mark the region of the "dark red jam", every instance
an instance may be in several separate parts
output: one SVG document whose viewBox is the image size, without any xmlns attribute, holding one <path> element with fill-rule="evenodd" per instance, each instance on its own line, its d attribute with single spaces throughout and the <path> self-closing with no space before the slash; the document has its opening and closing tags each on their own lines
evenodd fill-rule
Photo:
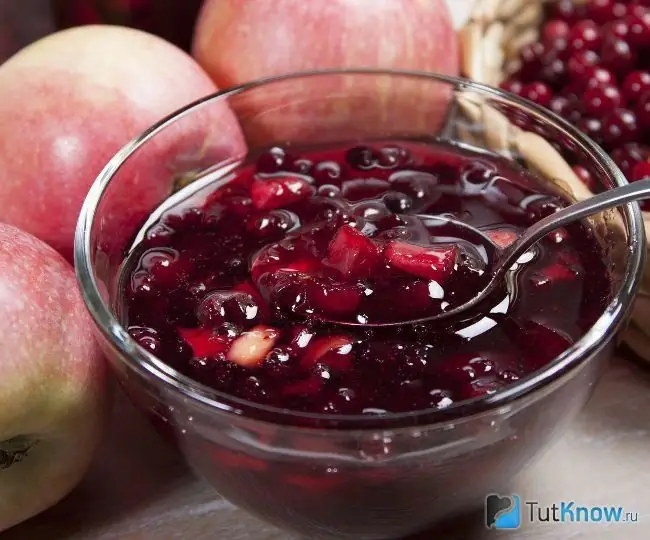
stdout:
<svg viewBox="0 0 650 540">
<path fill-rule="evenodd" d="M 522 229 L 565 205 L 561 199 L 543 191 L 528 172 L 497 156 L 455 147 L 408 141 L 389 141 L 369 145 L 305 150 L 272 148 L 236 168 L 223 180 L 165 212 L 143 230 L 124 267 L 121 315 L 135 341 L 168 364 L 200 382 L 232 396 L 262 404 L 309 413 L 377 415 L 449 406 L 455 402 L 494 393 L 547 364 L 583 335 L 601 314 L 611 289 L 603 257 L 586 228 L 579 224 L 551 234 L 511 272 L 506 288 L 491 299 L 484 312 L 453 323 L 424 323 L 372 328 L 371 323 L 407 321 L 433 315 L 471 298 L 484 285 L 489 265 L 483 245 L 454 228 L 433 226 L 421 214 L 450 216 L 486 231 L 500 246 L 508 245 Z M 347 327 L 335 321 L 361 322 L 361 326 Z"/>
</svg>

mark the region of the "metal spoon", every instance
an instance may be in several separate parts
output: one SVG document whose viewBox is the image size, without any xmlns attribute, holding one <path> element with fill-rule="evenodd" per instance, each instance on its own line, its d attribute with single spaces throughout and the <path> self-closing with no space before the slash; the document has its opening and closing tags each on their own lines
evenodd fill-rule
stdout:
<svg viewBox="0 0 650 540">
<path fill-rule="evenodd" d="M 442 216 L 418 215 L 423 220 L 431 220 L 451 225 L 455 228 L 464 229 L 467 234 L 480 237 L 488 258 L 489 263 L 487 271 L 490 272 L 489 280 L 484 288 L 468 301 L 441 313 L 423 318 L 404 321 L 368 323 L 352 321 L 337 321 L 329 319 L 320 319 L 328 322 L 346 326 L 363 327 L 391 327 L 412 324 L 438 322 L 460 316 L 475 309 L 499 288 L 503 286 L 505 275 L 520 258 L 534 245 L 552 231 L 610 208 L 636 201 L 650 198 L 650 179 L 646 179 L 606 191 L 564 208 L 542 219 L 524 231 L 518 239 L 504 249 L 495 244 L 483 231 L 455 219 Z"/>
</svg>

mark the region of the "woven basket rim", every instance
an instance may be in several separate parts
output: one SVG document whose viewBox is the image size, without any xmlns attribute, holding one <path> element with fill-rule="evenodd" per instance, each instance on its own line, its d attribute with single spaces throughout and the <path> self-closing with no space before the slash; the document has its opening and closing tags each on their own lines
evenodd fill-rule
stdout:
<svg viewBox="0 0 650 540">
<path fill-rule="evenodd" d="M 526 43 L 539 40 L 544 12 L 544 5 L 558 0 L 475 0 L 472 5 L 469 17 L 459 31 L 462 52 L 461 65 L 463 74 L 469 78 L 491 86 L 498 86 L 507 77 L 509 64 L 516 69 L 519 51 Z M 650 319 L 641 315 L 650 312 L 650 264 L 646 264 L 640 293 L 636 301 L 637 308 L 631 316 L 636 330 L 630 329 L 627 334 L 635 343 L 635 351 L 640 355 L 638 344 L 642 337 L 647 339 L 650 345 Z M 647 239 L 647 249 L 650 254 L 650 211 L 643 214 Z M 589 0 L 573 0 L 585 4 Z M 650 361 L 650 346 L 646 358 Z"/>
</svg>

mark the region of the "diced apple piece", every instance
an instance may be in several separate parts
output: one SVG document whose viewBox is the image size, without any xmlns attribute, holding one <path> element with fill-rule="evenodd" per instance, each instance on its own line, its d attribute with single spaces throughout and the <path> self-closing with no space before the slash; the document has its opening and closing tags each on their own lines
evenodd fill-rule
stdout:
<svg viewBox="0 0 650 540">
<path fill-rule="evenodd" d="M 335 370 L 340 369 L 345 370 L 349 367 L 353 341 L 349 336 L 341 335 L 333 335 L 325 337 L 317 338 L 309 346 L 303 357 L 303 362 L 307 367 L 312 366 L 322 359 L 324 356 L 328 355 L 328 364 Z M 331 357 L 330 353 L 334 353 L 335 358 Z"/>
<path fill-rule="evenodd" d="M 232 344 L 227 354 L 227 359 L 241 366 L 250 368 L 258 366 L 262 364 L 266 356 L 271 350 L 281 333 L 276 329 L 268 326 L 259 325 L 248 331 L 242 333 Z"/>
<path fill-rule="evenodd" d="M 385 255 L 392 266 L 410 274 L 429 280 L 433 280 L 440 284 L 446 282 L 453 272 L 456 263 L 457 247 L 449 245 L 430 247 L 425 247 L 398 241 L 393 241 L 388 244 L 385 250 Z"/>
<path fill-rule="evenodd" d="M 574 265 L 569 265 L 557 262 L 556 262 L 536 272 L 529 278 L 532 284 L 538 287 L 549 285 L 560 282 L 571 282 L 581 275 L 582 271 Z"/>
<path fill-rule="evenodd" d="M 191 347 L 195 357 L 209 357 L 214 356 L 225 351 L 227 347 L 227 342 L 222 338 L 213 334 L 212 330 L 200 329 L 186 329 L 180 328 L 178 331 L 183 340 Z"/>
<path fill-rule="evenodd" d="M 372 240 L 350 225 L 342 225 L 329 245 L 327 258 L 325 262 L 330 266 L 335 268 L 345 277 L 351 279 L 368 277 L 381 261 L 379 248 Z"/>
<path fill-rule="evenodd" d="M 253 181 L 251 188 L 251 197 L 254 205 L 257 209 L 264 210 L 270 210 L 280 208 L 289 205 L 312 195 L 315 191 L 313 187 L 303 178 L 299 176 L 281 175 L 283 176 L 271 177 L 262 179 L 258 178 Z"/>
<path fill-rule="evenodd" d="M 485 231 L 486 236 L 487 236 L 500 248 L 504 249 L 514 242 L 518 237 L 517 233 L 513 231 L 501 229 L 502 230 L 495 230 Z"/>
<path fill-rule="evenodd" d="M 357 308 L 361 300 L 362 290 L 355 284 L 324 283 L 319 280 L 315 280 L 307 287 L 307 293 L 309 301 L 312 305 L 326 314 L 346 314 L 353 313 Z"/>
<path fill-rule="evenodd" d="M 519 346 L 526 352 L 525 357 L 526 367 L 529 372 L 547 365 L 550 359 L 559 355 L 569 348 L 574 343 L 574 339 L 567 333 L 559 329 L 548 326 L 537 321 L 529 320 L 519 322 L 518 332 L 512 339 L 519 340 Z"/>
<path fill-rule="evenodd" d="M 287 272 L 301 273 L 308 275 L 318 273 L 322 268 L 320 262 L 306 254 L 304 257 L 297 257 L 296 254 L 287 248 L 271 245 L 258 253 L 254 259 L 251 266 L 251 274 L 254 280 L 258 280 L 264 273 Z"/>
</svg>

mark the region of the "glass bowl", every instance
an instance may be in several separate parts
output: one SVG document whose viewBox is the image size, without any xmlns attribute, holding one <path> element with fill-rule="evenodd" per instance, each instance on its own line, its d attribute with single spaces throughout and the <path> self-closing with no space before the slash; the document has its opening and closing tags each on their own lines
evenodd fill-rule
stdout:
<svg viewBox="0 0 650 540">
<path fill-rule="evenodd" d="M 490 492 L 507 492 L 509 481 L 568 425 L 588 399 L 628 314 L 641 274 L 645 243 L 639 205 L 628 205 L 588 221 L 612 274 L 608 306 L 595 325 L 576 343 L 547 366 L 498 393 L 452 405 L 445 409 L 370 417 L 301 414 L 245 402 L 200 385 L 156 359 L 133 341 L 117 318 L 120 269 L 134 236 L 152 211 L 189 190 L 214 182 L 228 182 L 223 173 L 245 156 L 224 140 L 230 107 L 238 119 L 250 150 L 278 143 L 283 145 L 340 143 L 380 137 L 442 139 L 493 151 L 545 178 L 548 188 L 560 190 L 568 198 L 581 190 L 563 184 L 562 166 L 581 164 L 605 189 L 626 183 L 624 177 L 600 148 L 558 117 L 512 95 L 468 81 L 423 73 L 350 70 L 287 75 L 248 84 L 212 95 L 164 119 L 118 153 L 95 181 L 82 210 L 76 234 L 75 260 L 78 279 L 101 342 L 118 379 L 135 404 L 180 451 L 194 471 L 209 481 L 225 498 L 269 522 L 309 538 L 392 539 L 416 533 L 480 507 Z"/>
</svg>

